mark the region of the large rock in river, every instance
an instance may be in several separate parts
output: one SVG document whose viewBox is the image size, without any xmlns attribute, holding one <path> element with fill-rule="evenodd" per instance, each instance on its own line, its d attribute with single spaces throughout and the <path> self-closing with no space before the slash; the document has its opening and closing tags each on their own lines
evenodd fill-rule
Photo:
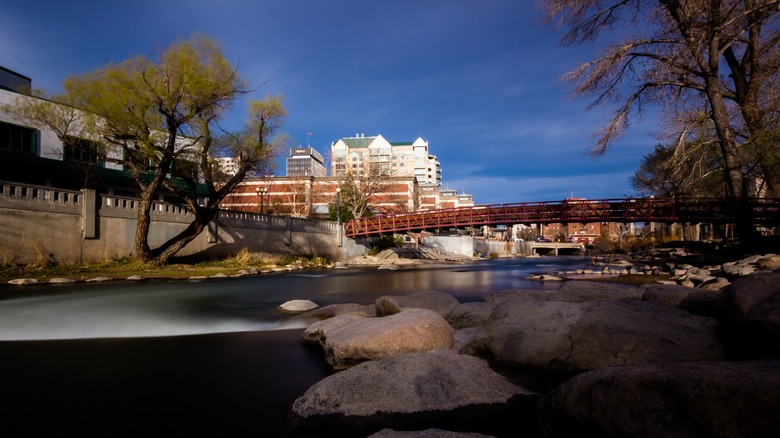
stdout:
<svg viewBox="0 0 780 438">
<path fill-rule="evenodd" d="M 658 302 L 674 306 L 694 314 L 718 318 L 721 314 L 718 302 L 718 293 L 710 291 L 678 285 L 660 284 L 644 285 L 639 289 L 643 291 L 642 298 L 643 301 L 649 301 Z"/>
<path fill-rule="evenodd" d="M 642 296 L 642 292 L 638 287 L 611 283 L 602 282 L 580 281 L 569 281 L 562 285 L 558 292 L 552 293 L 548 300 L 562 301 L 575 303 L 599 301 L 623 301 L 640 300 Z"/>
<path fill-rule="evenodd" d="M 352 314 L 339 316 L 312 324 L 304 333 L 304 339 L 311 342 L 319 341 L 323 348 L 326 361 L 336 370 L 344 369 L 365 361 L 374 360 L 410 352 L 425 352 L 436 349 L 450 349 L 453 344 L 454 329 L 437 313 L 430 310 L 412 308 L 390 316 L 373 318 L 367 318 Z"/>
<path fill-rule="evenodd" d="M 750 322 L 759 324 L 768 332 L 780 338 L 780 273 L 761 273 L 737 279 L 722 291 L 719 297 L 720 301 L 727 309 L 728 314 L 740 322 Z"/>
<path fill-rule="evenodd" d="M 432 428 L 490 433 L 508 427 L 515 431 L 531 428 L 535 429 L 535 406 L 538 398 L 535 394 L 514 385 L 490 369 L 486 362 L 480 359 L 447 351 L 438 351 L 430 353 L 412 353 L 361 364 L 347 370 L 331 375 L 314 385 L 293 403 L 289 419 L 295 429 L 314 430 L 334 436 L 364 436 L 385 428 L 416 430 Z"/>
<path fill-rule="evenodd" d="M 622 301 L 571 303 L 519 297 L 497 307 L 491 315 L 490 320 L 462 351 L 488 359 L 504 366 L 560 372 L 576 372 L 611 366 L 632 365 L 660 362 L 679 362 L 723 359 L 724 352 L 715 335 L 716 321 L 710 318 L 696 316 L 676 308 L 652 302 Z"/>
<path fill-rule="evenodd" d="M 484 324 L 489 320 L 490 315 L 497 305 L 492 303 L 484 302 L 469 302 L 457 305 L 446 319 L 454 328 L 459 329 L 474 327 Z"/>
<path fill-rule="evenodd" d="M 756 361 L 752 362 L 710 362 L 648 365 L 633 367 L 616 367 L 597 370 L 578 375 L 565 383 L 540 401 L 539 419 L 547 436 L 701 437 L 780 437 L 780 361 Z"/>
<path fill-rule="evenodd" d="M 498 304 L 504 303 L 518 297 L 530 297 L 550 301 L 560 301 L 574 303 L 578 303 L 598 301 L 636 301 L 641 300 L 643 292 L 638 287 L 604 282 L 580 281 L 569 281 L 562 284 L 558 290 L 518 290 L 489 294 L 484 297 L 482 301 L 487 303 Z"/>
<path fill-rule="evenodd" d="M 733 354 L 739 358 L 780 358 L 780 273 L 760 273 L 736 279 L 731 285 L 723 289 L 718 298 L 729 321 L 730 325 L 731 344 L 734 350 Z"/>
<path fill-rule="evenodd" d="M 377 316 L 382 316 L 395 314 L 400 312 L 405 309 L 414 308 L 419 308 L 432 310 L 440 314 L 443 318 L 447 318 L 454 308 L 460 304 L 458 300 L 448 294 L 436 291 L 424 291 L 407 295 L 385 296 L 379 297 L 375 302 Z"/>
<path fill-rule="evenodd" d="M 389 428 L 383 429 L 366 438 L 492 438 L 490 436 L 478 433 L 464 432 L 456 432 L 439 429 L 428 429 L 416 431 L 398 431 Z"/>
</svg>

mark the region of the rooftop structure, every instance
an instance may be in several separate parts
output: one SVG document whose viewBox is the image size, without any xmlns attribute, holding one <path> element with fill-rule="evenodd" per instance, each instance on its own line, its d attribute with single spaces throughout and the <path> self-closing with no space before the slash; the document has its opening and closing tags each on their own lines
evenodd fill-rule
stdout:
<svg viewBox="0 0 780 438">
<path fill-rule="evenodd" d="M 323 177 L 327 174 L 323 156 L 312 147 L 308 146 L 309 147 L 290 148 L 290 155 L 286 160 L 286 175 L 289 177 L 304 177 L 308 176 Z"/>
</svg>

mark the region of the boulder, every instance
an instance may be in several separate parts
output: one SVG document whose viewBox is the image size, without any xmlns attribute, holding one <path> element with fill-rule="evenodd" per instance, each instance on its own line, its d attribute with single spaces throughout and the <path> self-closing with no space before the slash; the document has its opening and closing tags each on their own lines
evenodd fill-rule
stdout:
<svg viewBox="0 0 780 438">
<path fill-rule="evenodd" d="M 366 318 L 366 316 L 355 314 L 347 314 L 337 316 L 310 324 L 304 331 L 302 338 L 303 343 L 316 343 L 323 344 L 324 340 L 331 331 L 337 330 L 354 322 Z"/>
<path fill-rule="evenodd" d="M 336 370 L 341 370 L 365 361 L 374 360 L 410 352 L 425 352 L 436 349 L 450 349 L 453 344 L 454 329 L 437 313 L 431 310 L 411 308 L 391 316 L 372 318 L 365 318 L 354 315 L 345 315 L 312 324 L 304 334 L 304 340 L 312 330 L 319 331 L 317 338 L 323 347 L 326 361 Z M 309 334 L 310 340 L 315 337 Z"/>
<path fill-rule="evenodd" d="M 718 294 L 680 285 L 652 284 L 639 287 L 642 292 L 641 300 L 661 303 L 673 306 L 697 315 L 716 317 L 720 316 L 720 308 L 718 302 Z"/>
<path fill-rule="evenodd" d="M 533 281 L 542 281 L 542 282 L 546 281 L 553 282 L 563 282 L 567 280 L 562 277 L 557 275 L 551 274 L 545 274 L 539 275 L 533 274 L 526 278 Z"/>
<path fill-rule="evenodd" d="M 481 327 L 470 327 L 456 330 L 453 339 L 453 343 L 451 351 L 458 353 L 466 345 L 473 340 L 479 331 Z"/>
<path fill-rule="evenodd" d="M 490 320 L 462 351 L 491 360 L 503 367 L 563 372 L 577 372 L 611 366 L 634 365 L 649 363 L 718 360 L 723 358 L 724 352 L 715 335 L 716 321 L 710 318 L 697 316 L 673 307 L 653 302 L 633 301 L 618 301 L 583 303 L 548 301 L 527 297 L 514 299 L 497 307 L 491 315 Z"/>
<path fill-rule="evenodd" d="M 39 280 L 34 278 L 16 278 L 18 279 L 13 279 L 9 281 L 8 280 L 8 284 L 22 286 L 27 285 L 36 284 L 40 281 Z"/>
<path fill-rule="evenodd" d="M 436 312 L 444 318 L 448 317 L 454 308 L 460 304 L 459 301 L 449 294 L 435 291 L 424 291 L 407 295 L 385 296 L 380 297 L 375 301 L 377 316 L 381 316 L 392 315 L 400 312 L 405 309 L 415 308 L 432 310 Z"/>
<path fill-rule="evenodd" d="M 535 289 L 531 290 L 524 290 L 516 290 L 494 293 L 486 295 L 482 298 L 482 302 L 496 305 L 508 302 L 518 297 L 530 297 L 545 300 L 558 291 L 538 290 Z"/>
<path fill-rule="evenodd" d="M 762 270 L 768 271 L 772 271 L 780 268 L 780 255 L 768 254 L 756 262 L 757 266 Z"/>
<path fill-rule="evenodd" d="M 387 428 L 370 435 L 368 438 L 491 438 L 490 436 L 478 433 L 462 432 L 456 432 L 439 429 L 428 429 L 416 431 L 398 431 Z"/>
<path fill-rule="evenodd" d="M 575 303 L 601 301 L 641 300 L 642 295 L 642 291 L 638 288 L 634 286 L 629 286 L 611 283 L 584 281 L 572 281 L 563 284 L 558 292 L 550 294 L 547 299 L 551 300 Z"/>
<path fill-rule="evenodd" d="M 712 362 L 645 365 L 641 366 L 605 368 L 581 374 L 564 383 L 556 391 L 543 397 L 539 405 L 539 417 L 542 428 L 547 436 L 620 436 L 643 437 L 669 436 L 680 437 L 706 436 L 721 437 L 780 437 L 780 366 L 780 361 L 756 361 L 752 362 Z"/>
<path fill-rule="evenodd" d="M 70 278 L 60 277 L 53 277 L 55 278 L 50 278 L 48 281 L 49 284 L 68 284 L 77 282 L 78 280 Z"/>
<path fill-rule="evenodd" d="M 283 313 L 292 314 L 298 314 L 315 309 L 320 306 L 319 305 L 309 300 L 295 299 L 297 300 L 291 300 L 284 303 L 277 307 L 277 310 Z"/>
<path fill-rule="evenodd" d="M 756 271 L 756 265 L 748 264 L 740 262 L 732 262 L 728 263 L 725 263 L 721 266 L 724 273 L 732 277 L 737 277 L 746 276 L 752 274 Z"/>
<path fill-rule="evenodd" d="M 754 321 L 760 323 L 773 333 L 780 335 L 780 310 L 777 306 L 780 290 L 780 273 L 763 273 L 737 279 L 720 293 L 719 299 L 727 309 L 730 315 L 743 321 Z"/>
<path fill-rule="evenodd" d="M 610 283 L 579 280 L 564 282 L 558 290 L 515 290 L 490 294 L 485 296 L 482 301 L 487 303 L 498 304 L 507 302 L 516 297 L 531 297 L 543 300 L 576 303 L 603 301 L 641 300 L 643 292 L 639 287 Z"/>
<path fill-rule="evenodd" d="M 330 318 L 336 316 L 350 314 L 354 314 L 366 317 L 376 317 L 376 309 L 374 304 L 364 305 L 353 303 L 346 303 L 344 304 L 334 304 L 317 308 L 306 312 L 300 315 L 302 317 L 321 318 L 319 319 Z"/>
<path fill-rule="evenodd" d="M 482 302 L 469 302 L 458 305 L 447 317 L 447 321 L 456 329 L 460 329 L 479 326 L 487 322 L 492 311 L 497 305 L 492 303 Z"/>
<path fill-rule="evenodd" d="M 718 298 L 731 325 L 731 332 L 735 337 L 733 341 L 734 346 L 740 348 L 739 355 L 745 354 L 749 357 L 757 358 L 764 357 L 780 357 L 780 273 L 761 273 L 739 278 L 723 289 Z"/>
<path fill-rule="evenodd" d="M 701 285 L 700 288 L 704 290 L 715 291 L 720 291 L 731 283 L 726 278 L 720 277 L 716 277 L 714 281 L 712 282 Z"/>
<path fill-rule="evenodd" d="M 347 370 L 329 376 L 314 385 L 293 403 L 288 421 L 294 429 L 315 431 L 319 434 L 362 436 L 388 427 L 415 430 L 430 428 L 452 429 L 476 432 L 490 432 L 493 427 L 513 427 L 515 431 L 528 427 L 535 427 L 535 405 L 538 399 L 535 394 L 514 385 L 495 372 L 481 359 L 445 351 L 438 351 L 431 353 L 411 353 L 360 364 Z"/>
</svg>

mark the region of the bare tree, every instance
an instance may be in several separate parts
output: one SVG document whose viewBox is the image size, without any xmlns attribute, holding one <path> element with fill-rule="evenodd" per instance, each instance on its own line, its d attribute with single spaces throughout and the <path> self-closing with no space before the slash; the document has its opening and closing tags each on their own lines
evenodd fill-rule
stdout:
<svg viewBox="0 0 780 438">
<path fill-rule="evenodd" d="M 586 62 L 564 76 L 565 80 L 575 85 L 573 94 L 596 96 L 591 106 L 612 102 L 618 103 L 618 107 L 609 123 L 598 133 L 593 152 L 600 155 L 618 139 L 629 124 L 629 115 L 642 113 L 644 104 L 658 104 L 669 121 L 676 122 L 677 145 L 685 145 L 692 127 L 683 124 L 690 121 L 702 122 L 701 114 L 705 115 L 719 147 L 728 197 L 736 203 L 735 220 L 740 241 L 749 246 L 757 236 L 749 200 L 749 178 L 757 165 L 770 180 L 769 184 L 776 184 L 778 105 L 777 89 L 780 33 L 778 26 L 779 0 L 547 0 L 544 5 L 548 20 L 568 29 L 562 40 L 566 44 L 576 44 L 596 39 L 605 31 L 619 26 L 627 36 L 620 42 L 610 45 L 594 60 Z"/>
</svg>

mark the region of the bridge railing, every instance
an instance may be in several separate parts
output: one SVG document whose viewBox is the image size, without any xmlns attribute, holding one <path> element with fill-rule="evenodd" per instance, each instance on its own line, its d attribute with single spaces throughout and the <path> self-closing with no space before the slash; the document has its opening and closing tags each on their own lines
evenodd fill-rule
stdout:
<svg viewBox="0 0 780 438">
<path fill-rule="evenodd" d="M 723 199 L 705 198 L 694 198 L 686 199 L 649 197 L 643 198 L 589 200 L 569 200 L 526 203 L 500 204 L 376 216 L 351 220 L 345 226 L 345 235 L 352 236 L 379 234 L 406 231 L 418 231 L 428 229 L 470 227 L 501 224 L 508 225 L 522 223 L 615 222 L 674 222 L 678 221 L 719 223 L 733 220 L 733 206 Z M 780 200 L 763 198 L 752 200 L 757 223 L 777 223 Z"/>
</svg>

